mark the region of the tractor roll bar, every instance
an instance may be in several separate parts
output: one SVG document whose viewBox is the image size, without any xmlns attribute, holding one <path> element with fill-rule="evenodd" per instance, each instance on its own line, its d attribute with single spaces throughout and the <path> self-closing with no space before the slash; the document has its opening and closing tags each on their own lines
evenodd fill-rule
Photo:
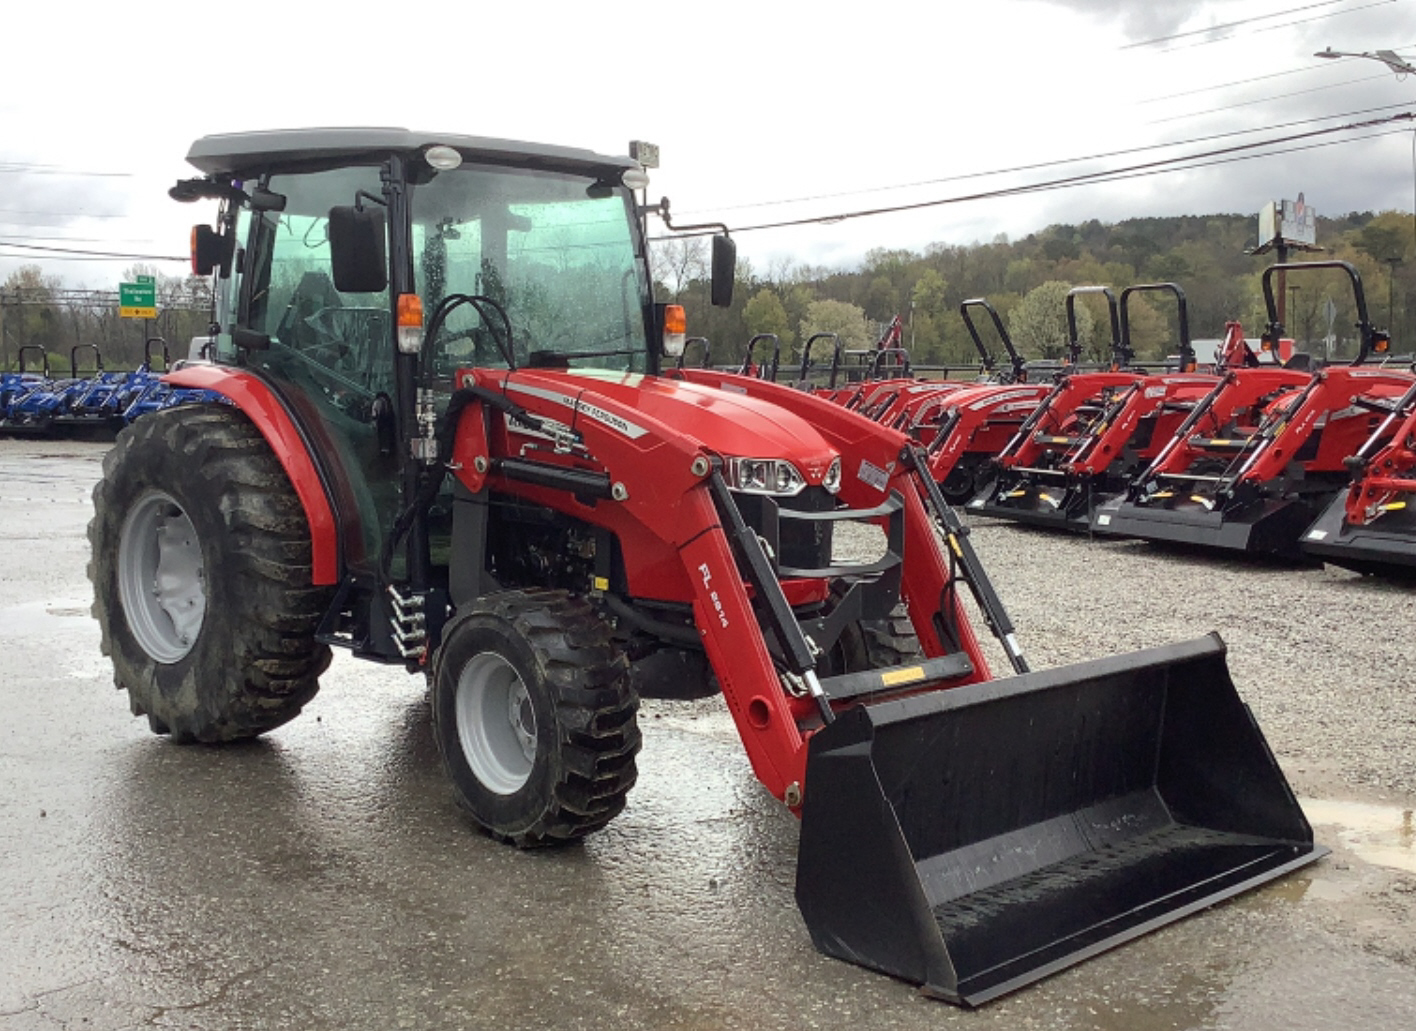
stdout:
<svg viewBox="0 0 1416 1031">
<path fill-rule="evenodd" d="M 1360 338 L 1358 354 L 1351 364 L 1361 366 L 1374 351 L 1383 350 L 1387 339 L 1384 334 L 1379 334 L 1370 321 L 1362 281 L 1358 270 L 1349 262 L 1338 260 L 1272 264 L 1263 271 L 1262 284 L 1268 321 L 1265 333 L 1276 343 L 1283 335 L 1285 326 L 1278 318 L 1276 302 L 1272 287 L 1272 278 L 1275 273 L 1319 269 L 1340 269 L 1346 272 L 1352 284 L 1357 311 L 1358 320 L 1356 326 Z"/>
<path fill-rule="evenodd" d="M 807 339 L 803 346 L 799 380 L 805 384 L 810 370 L 810 356 L 813 344 L 819 339 L 830 339 L 834 341 L 834 348 L 831 369 L 831 376 L 828 388 L 834 388 L 836 376 L 838 371 L 842 346 L 838 335 L 830 332 L 820 332 L 813 335 Z"/>
<path fill-rule="evenodd" d="M 1192 372 L 1196 363 L 1189 329 L 1187 299 L 1180 285 L 1170 282 L 1159 282 L 1146 284 L 1136 284 L 1123 289 L 1120 298 L 1121 337 L 1118 349 L 1114 353 L 1114 364 L 1118 369 L 1130 366 L 1135 357 L 1131 342 L 1128 303 L 1130 296 L 1137 292 L 1169 292 L 1176 298 L 1178 313 L 1178 329 L 1180 345 L 1180 372 Z"/>
<path fill-rule="evenodd" d="M 71 370 L 72 378 L 76 379 L 80 378 L 78 356 L 79 351 L 87 348 L 93 351 L 96 373 L 103 374 L 104 368 L 101 353 L 97 345 L 91 343 L 87 344 L 77 344 L 71 348 Z"/>
<path fill-rule="evenodd" d="M 27 367 L 25 359 L 26 353 L 33 352 L 40 354 L 40 364 L 43 376 L 47 379 L 51 374 L 47 351 L 40 345 L 29 344 L 20 346 L 17 351 L 16 359 L 19 373 L 24 374 L 34 371 Z"/>
<path fill-rule="evenodd" d="M 983 343 L 972 318 L 969 309 L 973 307 L 980 307 L 987 311 L 992 320 L 999 338 L 1012 364 L 1011 379 L 1006 382 L 1022 383 L 1026 381 L 1026 360 L 1017 351 L 999 314 L 992 304 L 986 298 L 971 298 L 961 302 L 959 311 L 976 348 L 981 356 L 985 370 L 992 374 L 995 370 L 996 360 Z"/>
<path fill-rule="evenodd" d="M 1068 363 L 1072 366 L 1078 365 L 1081 357 L 1081 347 L 1075 313 L 1075 297 L 1084 294 L 1100 294 L 1105 296 L 1108 305 L 1111 333 L 1111 344 L 1113 355 L 1120 345 L 1121 333 L 1117 298 L 1109 286 L 1080 286 L 1070 289 L 1066 296 L 1065 304 L 1068 327 Z"/>
<path fill-rule="evenodd" d="M 776 381 L 780 364 L 780 340 L 776 334 L 768 333 L 760 333 L 753 336 L 748 342 L 743 361 L 738 371 L 742 375 L 748 375 L 754 363 L 754 357 L 755 345 L 760 341 L 772 341 L 772 355 L 770 361 L 765 367 L 759 369 L 758 378 Z"/>
</svg>

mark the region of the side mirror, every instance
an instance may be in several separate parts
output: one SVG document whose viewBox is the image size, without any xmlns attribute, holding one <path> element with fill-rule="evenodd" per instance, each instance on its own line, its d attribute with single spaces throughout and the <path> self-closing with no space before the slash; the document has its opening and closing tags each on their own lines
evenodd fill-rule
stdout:
<svg viewBox="0 0 1416 1031">
<path fill-rule="evenodd" d="M 229 276 L 234 245 L 234 237 L 224 236 L 208 225 L 197 225 L 192 228 L 191 241 L 191 260 L 193 275 L 206 276 L 219 269 L 223 278 Z"/>
<path fill-rule="evenodd" d="M 378 293 L 386 290 L 388 282 L 385 252 L 384 214 L 381 208 L 344 206 L 330 209 L 328 229 L 332 274 L 335 289 L 342 293 Z"/>
<path fill-rule="evenodd" d="M 735 280 L 736 252 L 735 242 L 725 235 L 713 236 L 712 245 L 711 291 L 711 305 L 719 307 L 731 307 Z"/>
</svg>

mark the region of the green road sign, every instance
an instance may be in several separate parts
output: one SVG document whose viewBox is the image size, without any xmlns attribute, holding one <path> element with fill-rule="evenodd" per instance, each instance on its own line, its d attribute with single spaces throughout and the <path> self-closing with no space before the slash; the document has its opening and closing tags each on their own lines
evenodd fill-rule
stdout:
<svg viewBox="0 0 1416 1031">
<path fill-rule="evenodd" d="M 138 276 L 135 283 L 119 283 L 120 317 L 131 318 L 155 318 L 157 314 L 156 301 L 156 284 L 154 276 Z"/>
</svg>

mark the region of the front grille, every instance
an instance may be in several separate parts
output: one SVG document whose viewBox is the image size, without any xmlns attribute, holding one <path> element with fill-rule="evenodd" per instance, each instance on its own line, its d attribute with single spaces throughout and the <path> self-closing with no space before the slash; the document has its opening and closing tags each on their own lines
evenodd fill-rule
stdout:
<svg viewBox="0 0 1416 1031">
<path fill-rule="evenodd" d="M 775 565 L 789 569 L 824 569 L 831 566 L 833 535 L 833 521 L 827 520 L 780 519 L 778 512 L 782 510 L 818 513 L 833 511 L 836 507 L 836 498 L 822 487 L 808 487 L 796 496 L 779 498 L 753 494 L 733 494 L 745 521 L 768 545 Z"/>
</svg>

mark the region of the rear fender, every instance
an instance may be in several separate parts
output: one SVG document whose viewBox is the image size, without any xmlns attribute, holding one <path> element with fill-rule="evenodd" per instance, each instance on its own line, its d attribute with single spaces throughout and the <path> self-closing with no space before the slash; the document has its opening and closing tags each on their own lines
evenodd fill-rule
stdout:
<svg viewBox="0 0 1416 1031">
<path fill-rule="evenodd" d="M 323 482 L 295 421 L 275 392 L 256 375 L 231 367 L 211 365 L 190 365 L 164 375 L 161 381 L 172 386 L 211 390 L 227 399 L 247 416 L 261 432 L 288 476 L 305 511 L 311 534 L 313 584 L 317 586 L 334 585 L 339 579 L 338 542 L 333 508 Z"/>
</svg>

